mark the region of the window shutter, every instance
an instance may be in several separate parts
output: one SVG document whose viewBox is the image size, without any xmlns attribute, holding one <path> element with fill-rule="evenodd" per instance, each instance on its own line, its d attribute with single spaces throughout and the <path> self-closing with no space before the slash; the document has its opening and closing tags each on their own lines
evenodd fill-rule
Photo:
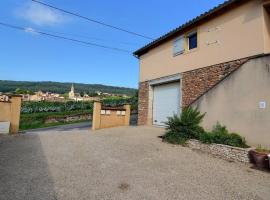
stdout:
<svg viewBox="0 0 270 200">
<path fill-rule="evenodd" d="M 178 38 L 174 41 L 174 46 L 173 50 L 174 48 L 173 52 L 175 56 L 176 55 L 180 54 L 184 52 L 184 37 L 182 36 Z"/>
</svg>

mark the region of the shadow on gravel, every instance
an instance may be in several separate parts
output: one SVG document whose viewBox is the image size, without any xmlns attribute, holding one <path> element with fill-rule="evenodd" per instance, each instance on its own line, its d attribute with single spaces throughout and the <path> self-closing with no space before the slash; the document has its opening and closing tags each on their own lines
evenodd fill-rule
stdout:
<svg viewBox="0 0 270 200">
<path fill-rule="evenodd" d="M 54 183 L 49 170 L 46 158 L 43 151 L 41 142 L 38 134 L 28 134 L 30 135 L 8 136 L 1 136 L 0 139 L 0 199 L 7 200 L 20 200 L 25 199 L 29 200 L 46 199 L 57 199 L 56 194 L 54 190 Z"/>
</svg>

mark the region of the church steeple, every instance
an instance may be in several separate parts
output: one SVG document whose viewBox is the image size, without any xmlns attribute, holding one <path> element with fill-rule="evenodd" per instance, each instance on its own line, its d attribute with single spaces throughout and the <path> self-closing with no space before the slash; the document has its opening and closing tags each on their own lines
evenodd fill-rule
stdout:
<svg viewBox="0 0 270 200">
<path fill-rule="evenodd" d="M 72 84 L 71 88 L 71 92 L 75 93 L 74 92 L 74 85 Z"/>
<path fill-rule="evenodd" d="M 75 95 L 74 85 L 72 83 L 71 89 L 69 93 L 69 99 L 74 99 Z"/>
</svg>

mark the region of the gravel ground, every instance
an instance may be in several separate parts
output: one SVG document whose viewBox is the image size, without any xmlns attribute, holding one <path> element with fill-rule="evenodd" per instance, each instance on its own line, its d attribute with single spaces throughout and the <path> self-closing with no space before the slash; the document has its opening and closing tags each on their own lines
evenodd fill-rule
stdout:
<svg viewBox="0 0 270 200">
<path fill-rule="evenodd" d="M 170 200 L 193 199 L 218 200 L 243 199 L 270 200 L 270 173 L 263 172 L 252 169 L 247 165 L 236 163 L 232 163 L 201 153 L 193 151 L 188 148 L 162 143 L 157 136 L 163 133 L 162 129 L 150 127 L 122 127 L 95 131 L 80 130 L 64 131 L 51 130 L 40 133 L 30 133 L 19 136 L 0 136 L 0 199 L 7 200 L 25 199 L 30 200 L 45 199 L 78 200 L 82 199 L 91 200 L 111 199 L 120 200 L 132 199 L 137 200 L 147 199 Z"/>
</svg>

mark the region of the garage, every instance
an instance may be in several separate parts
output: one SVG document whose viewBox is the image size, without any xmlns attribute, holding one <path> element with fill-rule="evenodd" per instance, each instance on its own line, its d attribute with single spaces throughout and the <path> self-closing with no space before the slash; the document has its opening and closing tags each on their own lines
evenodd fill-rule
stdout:
<svg viewBox="0 0 270 200">
<path fill-rule="evenodd" d="M 165 126 L 164 122 L 168 121 L 167 120 L 167 117 L 173 116 L 173 114 L 179 114 L 180 112 L 180 95 L 181 97 L 180 82 L 178 81 L 176 82 L 159 85 L 153 86 L 153 124 L 159 126 Z"/>
</svg>

